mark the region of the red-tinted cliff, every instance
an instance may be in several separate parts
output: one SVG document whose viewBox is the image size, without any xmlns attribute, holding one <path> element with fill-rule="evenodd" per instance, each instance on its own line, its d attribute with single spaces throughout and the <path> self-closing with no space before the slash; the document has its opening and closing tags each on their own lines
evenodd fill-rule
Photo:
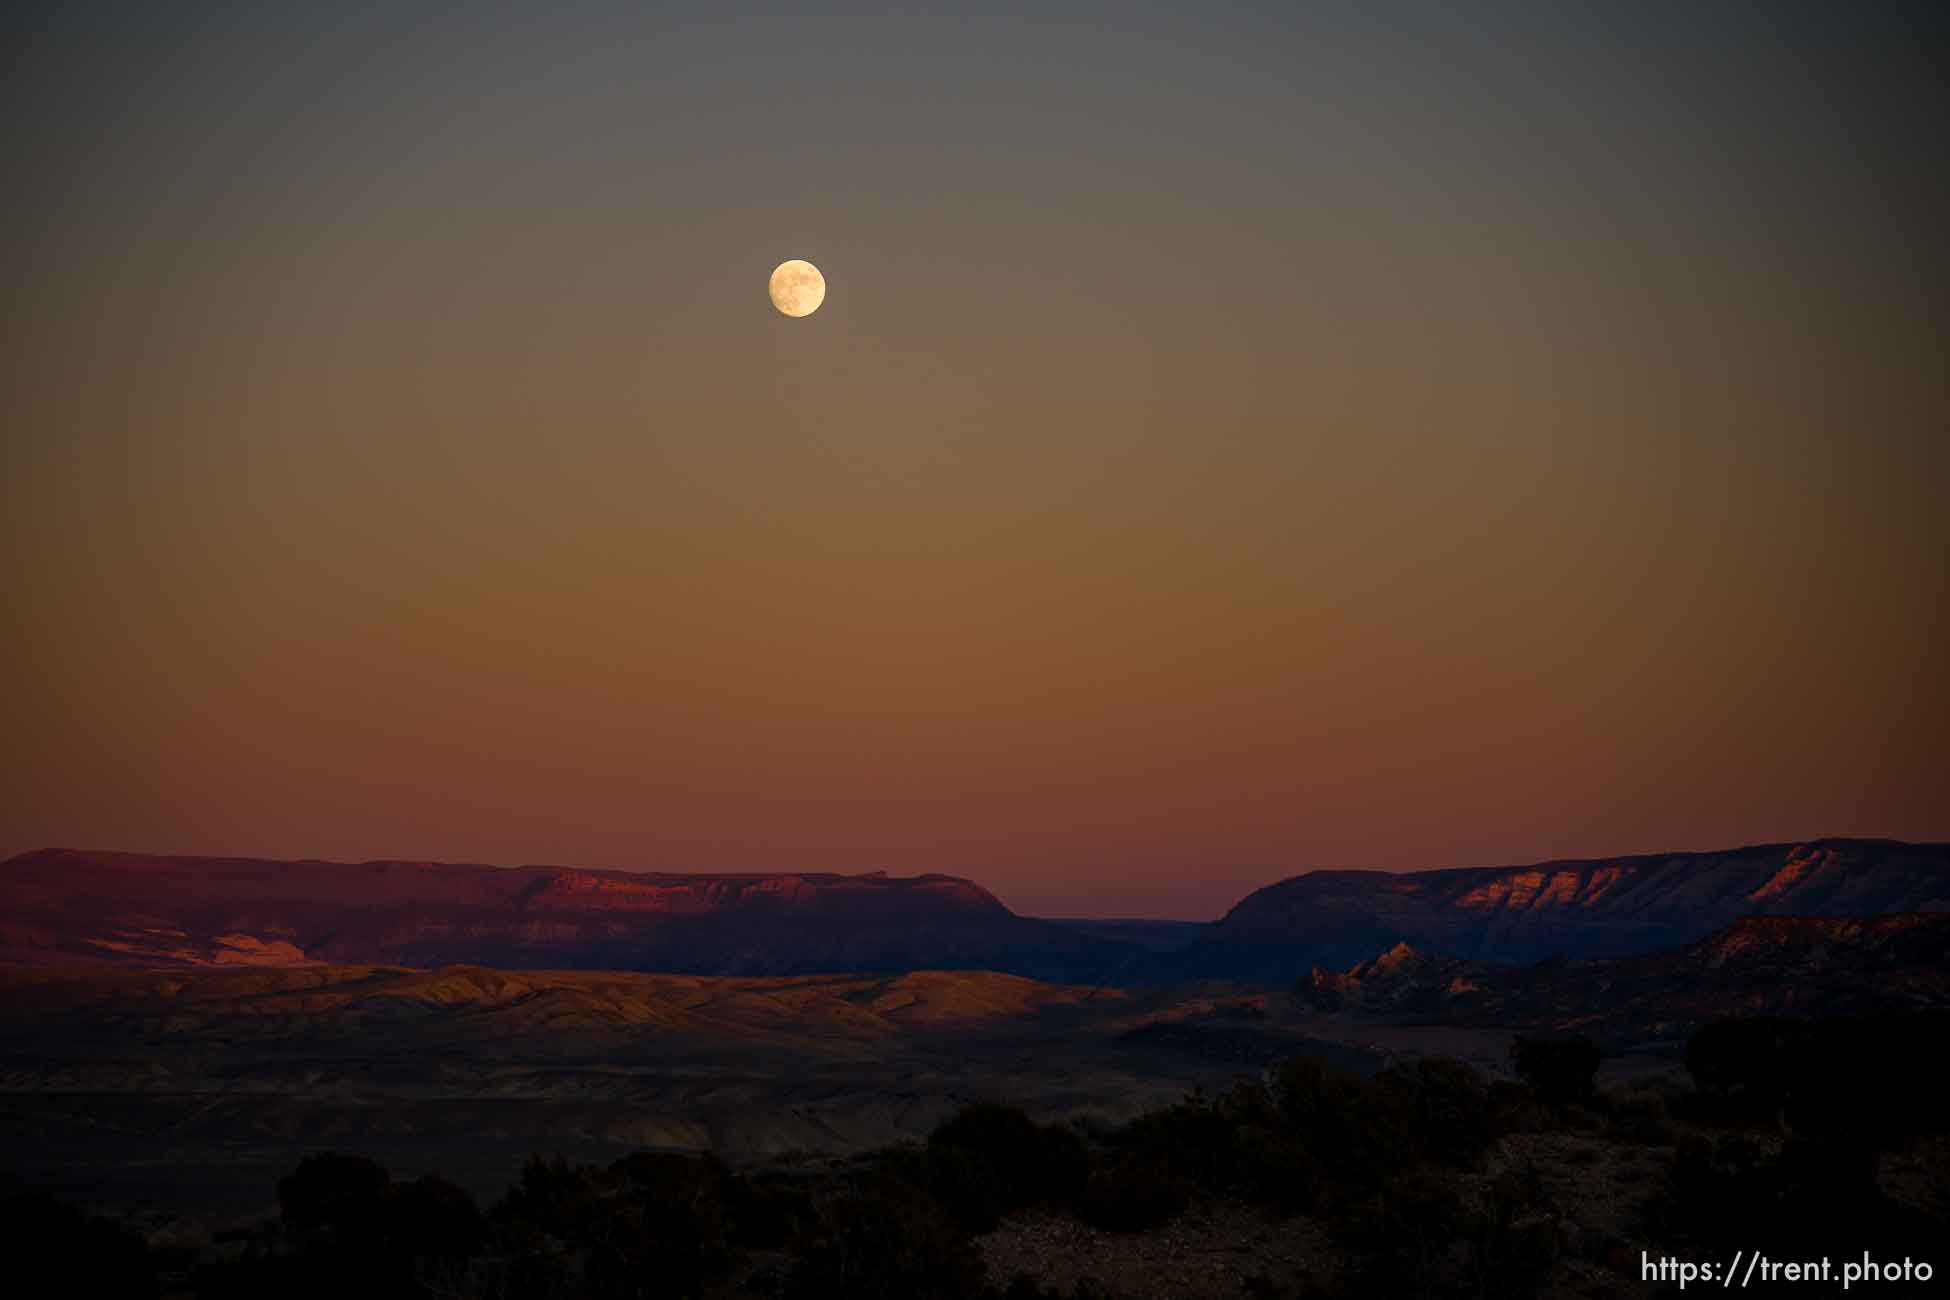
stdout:
<svg viewBox="0 0 1950 1300">
<path fill-rule="evenodd" d="M 1793 914 L 1838 916 L 1950 911 L 1950 845 L 1855 839 L 1831 839 L 1721 851 L 1418 872 L 1316 871 L 1281 881 L 1245 897 L 1177 963 L 1188 973 L 1288 983 L 1314 966 L 1345 966 L 1401 943 L 1453 957 L 1524 963 L 1550 956 L 1601 957 L 1647 952 L 1694 941 L 1744 916 Z"/>
<path fill-rule="evenodd" d="M 655 873 L 386 861 L 351 864 L 43 850 L 0 863 L 0 958 L 15 964 L 226 965 L 381 962 L 424 967 L 459 962 L 515 968 L 602 968 L 750 974 L 931 968 L 989 968 L 1053 978 L 1102 979 L 1135 955 L 1135 950 L 1014 915 L 987 891 L 965 879 L 943 875 L 796 873 L 734 875 Z"/>
</svg>

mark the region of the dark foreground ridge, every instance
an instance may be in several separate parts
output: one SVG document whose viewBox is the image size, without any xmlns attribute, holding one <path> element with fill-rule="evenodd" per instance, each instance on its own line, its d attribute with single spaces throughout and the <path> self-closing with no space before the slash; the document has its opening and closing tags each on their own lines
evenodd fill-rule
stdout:
<svg viewBox="0 0 1950 1300">
<path fill-rule="evenodd" d="M 435 1173 L 400 1179 L 370 1157 L 319 1149 L 284 1166 L 274 1213 L 212 1233 L 176 1226 L 146 1233 L 26 1188 L 0 1197 L 0 1240 L 17 1266 L 59 1272 L 67 1294 L 133 1297 L 555 1297 L 562 1300 L 1089 1300 L 1174 1296 L 1192 1300 L 1345 1300 L 1378 1295 L 1474 1300 L 1676 1294 L 1676 1276 L 1646 1277 L 1647 1256 L 1722 1267 L 1739 1250 L 1841 1270 L 1866 1259 L 1923 1281 L 1950 1262 L 1930 1251 L 1950 1237 L 1942 1109 L 1927 1067 L 1944 1019 L 1928 1014 L 1886 1018 L 1718 1020 L 1696 1033 L 1685 1054 L 1690 1077 L 1617 1090 L 1597 1086 L 1600 1052 L 1588 1038 L 1518 1038 L 1510 1054 L 1520 1081 L 1494 1080 L 1453 1059 L 1421 1056 L 1363 1078 L 1302 1057 L 1116 1125 L 1042 1124 L 1014 1106 L 977 1102 L 948 1117 L 926 1138 L 820 1166 L 735 1169 L 714 1157 L 644 1150 L 600 1165 L 535 1156 L 484 1213 L 466 1188 Z"/>
</svg>

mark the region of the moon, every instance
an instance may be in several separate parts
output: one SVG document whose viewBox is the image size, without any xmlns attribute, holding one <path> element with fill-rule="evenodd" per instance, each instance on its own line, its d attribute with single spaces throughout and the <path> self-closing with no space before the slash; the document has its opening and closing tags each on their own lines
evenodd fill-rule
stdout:
<svg viewBox="0 0 1950 1300">
<path fill-rule="evenodd" d="M 817 267 L 804 260 L 793 259 L 781 263 L 772 271 L 769 282 L 769 294 L 775 309 L 789 317 L 805 317 L 816 311 L 825 299 L 826 287 L 824 277 Z"/>
</svg>

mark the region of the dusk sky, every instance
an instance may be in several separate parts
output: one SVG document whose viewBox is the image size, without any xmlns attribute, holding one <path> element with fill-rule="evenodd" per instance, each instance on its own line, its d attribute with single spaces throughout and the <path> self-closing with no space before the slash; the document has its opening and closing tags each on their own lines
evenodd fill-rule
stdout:
<svg viewBox="0 0 1950 1300">
<path fill-rule="evenodd" d="M 1315 866 L 1434 867 L 1851 835 L 1950 839 L 1950 82 L 1944 5 L 1415 3 L 914 5 L 80 3 L 13 7 L 0 67 L 6 190 L 0 388 L 0 855 L 47 845 L 282 857 L 407 858 L 677 870 L 933 870 L 969 875 L 1027 913 L 1214 917 L 1249 889 Z M 802 320 L 772 310 L 766 277 L 788 257 L 825 272 L 826 302 Z"/>
</svg>

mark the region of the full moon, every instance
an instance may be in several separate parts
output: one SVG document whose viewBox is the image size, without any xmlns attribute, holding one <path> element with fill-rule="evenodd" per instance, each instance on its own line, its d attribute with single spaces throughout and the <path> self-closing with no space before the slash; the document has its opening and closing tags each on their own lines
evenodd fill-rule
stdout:
<svg viewBox="0 0 1950 1300">
<path fill-rule="evenodd" d="M 778 311 L 790 317 L 802 317 L 810 315 L 822 305 L 826 290 L 824 278 L 818 268 L 804 260 L 792 259 L 779 264 L 770 275 L 769 288 L 770 299 Z"/>
</svg>

